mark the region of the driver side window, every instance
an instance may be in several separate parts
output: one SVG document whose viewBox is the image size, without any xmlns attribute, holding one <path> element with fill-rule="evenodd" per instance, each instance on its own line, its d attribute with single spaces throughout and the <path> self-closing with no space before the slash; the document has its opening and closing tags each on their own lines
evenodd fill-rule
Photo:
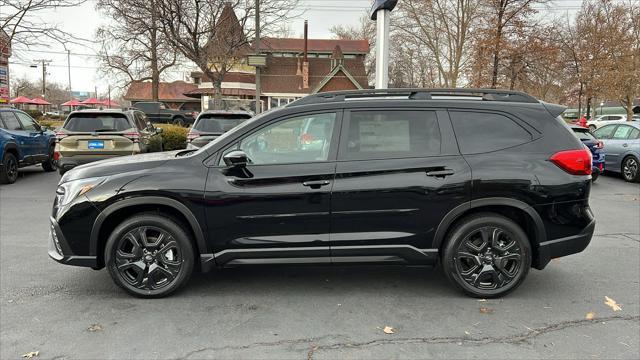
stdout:
<svg viewBox="0 0 640 360">
<path fill-rule="evenodd" d="M 16 111 L 16 115 L 21 124 L 23 129 L 27 131 L 38 131 L 41 129 L 40 128 L 30 116 L 23 113 L 17 112 Z"/>
<path fill-rule="evenodd" d="M 238 149 L 244 151 L 247 155 L 250 163 L 255 165 L 274 164 L 318 162 L 327 161 L 329 157 L 330 147 L 335 127 L 336 113 L 324 113 L 303 116 L 280 121 L 259 130 L 241 140 L 237 149 L 234 145 L 233 150 Z"/>
</svg>

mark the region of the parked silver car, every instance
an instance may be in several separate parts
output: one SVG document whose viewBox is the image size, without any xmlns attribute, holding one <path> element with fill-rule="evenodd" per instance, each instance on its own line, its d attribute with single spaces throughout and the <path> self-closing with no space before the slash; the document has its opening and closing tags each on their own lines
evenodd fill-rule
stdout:
<svg viewBox="0 0 640 360">
<path fill-rule="evenodd" d="M 635 121 L 624 123 L 606 125 L 596 130 L 594 134 L 598 139 L 603 141 L 605 154 L 605 170 L 621 173 L 625 180 L 629 182 L 640 182 L 640 173 L 639 169 L 640 161 L 640 123 Z"/>
</svg>

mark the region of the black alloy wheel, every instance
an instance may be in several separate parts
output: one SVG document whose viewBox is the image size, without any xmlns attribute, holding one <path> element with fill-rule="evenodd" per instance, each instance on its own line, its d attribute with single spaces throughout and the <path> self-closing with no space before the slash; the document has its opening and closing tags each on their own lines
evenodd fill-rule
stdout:
<svg viewBox="0 0 640 360">
<path fill-rule="evenodd" d="M 135 216 L 117 227 L 109 238 L 105 252 L 107 266 L 114 281 L 128 292 L 138 296 L 149 297 L 161 297 L 169 294 L 186 283 L 193 269 L 194 255 L 190 240 L 186 232 L 179 223 L 171 219 L 154 214 L 144 214 Z"/>
<path fill-rule="evenodd" d="M 42 163 L 42 166 L 45 172 L 51 172 L 56 170 L 57 168 L 57 162 L 55 159 L 55 147 L 51 146 L 49 150 L 49 152 L 47 160 Z"/>
<path fill-rule="evenodd" d="M 638 182 L 640 179 L 639 166 L 638 159 L 632 156 L 628 156 L 628 157 L 624 159 L 622 167 L 622 172 L 624 179 L 628 182 Z"/>
<path fill-rule="evenodd" d="M 525 278 L 531 265 L 531 248 L 526 235 L 519 226 L 509 219 L 496 214 L 486 213 L 472 216 L 460 222 L 458 226 L 451 232 L 444 253 L 443 263 L 447 277 L 466 293 L 476 297 L 490 298 L 502 296 L 516 288 Z"/>
<path fill-rule="evenodd" d="M 0 183 L 5 184 L 12 184 L 17 180 L 18 176 L 18 162 L 15 156 L 11 153 L 7 152 L 4 156 L 3 161 L 3 166 L 0 170 Z"/>
</svg>

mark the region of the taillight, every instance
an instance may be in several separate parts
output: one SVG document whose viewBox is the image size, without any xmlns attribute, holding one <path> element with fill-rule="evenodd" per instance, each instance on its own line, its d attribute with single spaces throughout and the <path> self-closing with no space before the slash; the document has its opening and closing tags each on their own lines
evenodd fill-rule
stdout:
<svg viewBox="0 0 640 360">
<path fill-rule="evenodd" d="M 603 149 L 604 147 L 604 143 L 601 141 L 597 141 L 596 146 L 597 149 Z"/>
<path fill-rule="evenodd" d="M 55 151 L 54 154 L 54 161 L 58 161 L 60 157 L 60 153 L 57 151 Z"/>
<path fill-rule="evenodd" d="M 187 134 L 187 138 L 188 142 L 190 142 L 195 139 L 199 137 L 200 137 L 200 133 L 194 132 L 190 132 Z"/>
<path fill-rule="evenodd" d="M 555 153 L 549 160 L 568 173 L 575 175 L 590 175 L 592 172 L 592 153 L 587 149 L 586 148 L 579 150 L 568 150 Z"/>
<path fill-rule="evenodd" d="M 64 132 L 59 131 L 55 133 L 56 139 L 56 141 L 60 141 L 68 136 L 69 135 Z"/>
<path fill-rule="evenodd" d="M 139 141 L 140 136 L 138 132 L 131 132 L 129 133 L 124 133 L 123 136 L 129 139 L 135 143 L 138 143 Z"/>
</svg>

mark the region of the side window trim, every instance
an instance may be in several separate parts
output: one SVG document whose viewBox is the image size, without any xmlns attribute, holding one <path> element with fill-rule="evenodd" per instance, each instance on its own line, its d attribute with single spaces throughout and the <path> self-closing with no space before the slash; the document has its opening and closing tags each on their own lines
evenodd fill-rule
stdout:
<svg viewBox="0 0 640 360">
<path fill-rule="evenodd" d="M 447 130 L 446 126 L 443 127 L 443 122 L 449 119 L 444 119 L 442 115 L 443 109 L 439 108 L 417 107 L 404 107 L 400 108 L 392 107 L 379 107 L 374 108 L 352 108 L 344 110 L 343 117 L 342 126 L 340 130 L 340 145 L 339 143 L 337 162 L 365 161 L 386 160 L 410 158 L 417 158 L 436 157 L 448 155 L 449 148 L 445 149 L 445 136 L 450 134 Z M 373 111 L 377 111 L 381 112 L 390 111 L 397 111 L 416 112 L 420 111 L 427 112 L 433 112 L 436 116 L 436 121 L 439 128 L 441 140 L 440 154 L 416 154 L 407 156 L 387 157 L 383 156 L 378 158 L 356 159 L 352 159 L 344 158 L 343 156 L 347 151 L 347 147 L 349 134 L 349 130 L 351 118 L 351 114 L 355 112 L 370 112 Z"/>
<path fill-rule="evenodd" d="M 316 114 L 320 114 L 335 113 L 336 115 L 328 159 L 324 161 L 313 162 L 316 163 L 321 163 L 336 162 L 338 151 L 340 145 L 341 133 L 344 112 L 342 108 L 314 111 L 310 111 L 299 113 L 291 114 L 284 117 L 278 117 L 270 120 L 240 135 L 232 140 L 211 156 L 204 160 L 205 166 L 217 168 L 224 168 L 225 166 L 221 165 L 223 154 L 233 147 L 237 148 L 242 141 L 247 137 L 267 127 L 280 122 Z M 284 165 L 299 164 L 295 162 L 290 163 L 266 164 L 253 164 L 250 166 L 265 166 Z"/>
</svg>

